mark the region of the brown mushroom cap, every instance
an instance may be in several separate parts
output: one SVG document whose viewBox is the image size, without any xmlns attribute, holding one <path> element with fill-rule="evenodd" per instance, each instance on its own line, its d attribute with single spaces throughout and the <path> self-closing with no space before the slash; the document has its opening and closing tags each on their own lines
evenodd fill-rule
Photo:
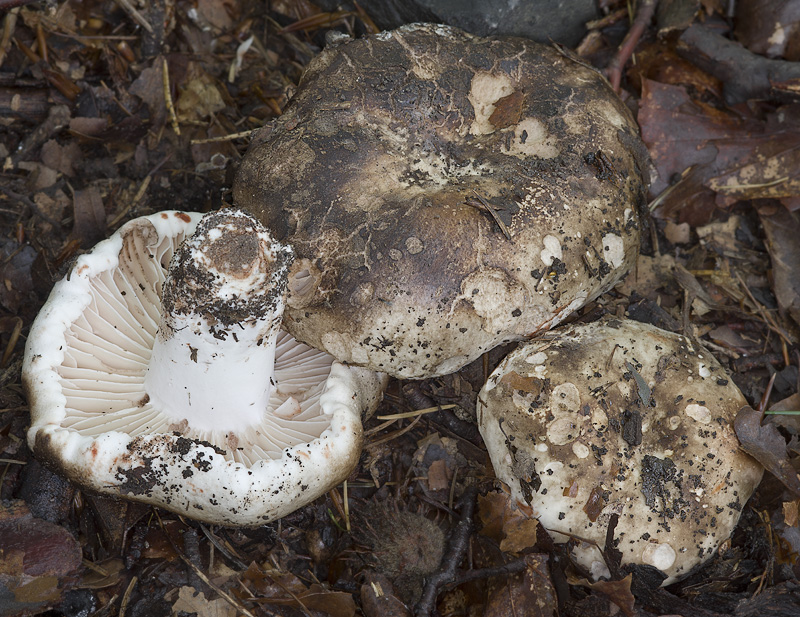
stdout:
<svg viewBox="0 0 800 617">
<path fill-rule="evenodd" d="M 596 575 L 603 574 L 602 549 L 612 514 L 619 517 L 614 536 L 615 548 L 622 552 L 622 563 L 647 564 L 663 570 L 669 585 L 709 558 L 734 529 L 744 505 L 760 481 L 763 468 L 741 451 L 731 422 L 746 400 L 711 354 L 687 338 L 633 321 L 609 319 L 595 323 L 569 326 L 550 333 L 551 339 L 526 343 L 510 354 L 491 376 L 478 397 L 478 421 L 497 476 L 518 500 L 531 506 L 535 515 L 556 541 L 581 540 L 573 553 L 579 563 Z"/>
<path fill-rule="evenodd" d="M 286 113 L 249 148 L 233 186 L 236 201 L 294 247 L 297 257 L 290 279 L 286 327 L 298 339 L 333 354 L 338 360 L 411 379 L 451 373 L 492 347 L 547 329 L 618 281 L 634 258 L 639 245 L 638 210 L 644 195 L 642 172 L 646 158 L 632 115 L 597 72 L 553 49 L 520 38 L 482 39 L 443 25 L 415 24 L 390 32 L 331 46 L 311 62 Z"/>
</svg>

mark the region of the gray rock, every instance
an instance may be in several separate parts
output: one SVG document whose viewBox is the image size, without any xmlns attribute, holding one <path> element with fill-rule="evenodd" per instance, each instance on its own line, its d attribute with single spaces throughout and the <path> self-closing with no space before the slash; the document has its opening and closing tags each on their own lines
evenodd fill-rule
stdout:
<svg viewBox="0 0 800 617">
<path fill-rule="evenodd" d="M 481 36 L 496 35 L 521 36 L 545 43 L 553 41 L 572 47 L 577 45 L 585 33 L 584 23 L 597 17 L 596 0 L 367 0 L 360 5 L 381 29 L 392 29 L 406 23 L 417 22 L 445 23 Z M 316 3 L 325 10 L 333 10 L 339 7 L 352 10 L 352 2 L 333 0 L 321 0 Z"/>
</svg>

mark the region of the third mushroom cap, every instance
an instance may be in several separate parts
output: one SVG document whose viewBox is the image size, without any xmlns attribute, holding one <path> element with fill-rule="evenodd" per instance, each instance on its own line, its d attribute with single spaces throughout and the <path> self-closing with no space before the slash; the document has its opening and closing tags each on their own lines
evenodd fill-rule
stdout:
<svg viewBox="0 0 800 617">
<path fill-rule="evenodd" d="M 531 507 L 536 518 L 557 542 L 572 541 L 574 559 L 596 577 L 609 574 L 601 554 L 613 516 L 617 516 L 612 548 L 621 552 L 622 564 L 649 565 L 663 572 L 665 585 L 685 576 L 696 566 L 708 560 L 733 530 L 746 503 L 761 479 L 762 467 L 741 450 L 731 422 L 746 400 L 711 354 L 690 339 L 630 320 L 606 319 L 590 324 L 572 325 L 516 349 L 495 370 L 478 396 L 478 423 L 497 475 L 518 501 Z"/>
<path fill-rule="evenodd" d="M 330 46 L 310 64 L 286 113 L 249 149 L 233 187 L 236 201 L 294 247 L 297 257 L 290 274 L 286 327 L 294 336 L 347 362 L 409 379 L 450 373 L 502 342 L 521 339 L 548 328 L 611 287 L 627 270 L 638 250 L 639 235 L 638 209 L 644 199 L 646 155 L 630 112 L 596 71 L 549 47 L 521 39 L 484 39 L 444 26 L 417 23 L 389 32 Z"/>
</svg>

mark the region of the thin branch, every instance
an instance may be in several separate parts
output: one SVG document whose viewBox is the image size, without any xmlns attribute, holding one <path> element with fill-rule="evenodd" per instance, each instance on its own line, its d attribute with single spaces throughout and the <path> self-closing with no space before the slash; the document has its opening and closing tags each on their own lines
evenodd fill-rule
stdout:
<svg viewBox="0 0 800 617">
<path fill-rule="evenodd" d="M 614 57 L 606 68 L 606 74 L 615 92 L 619 93 L 622 73 L 625 65 L 632 55 L 635 48 L 644 32 L 649 25 L 652 19 L 658 4 L 658 0 L 642 0 L 638 8 L 632 25 Z"/>
<path fill-rule="evenodd" d="M 434 608 L 437 596 L 441 589 L 456 580 L 457 567 L 462 561 L 467 551 L 471 534 L 477 487 L 472 485 L 466 487 L 463 494 L 459 500 L 459 508 L 461 515 L 459 522 L 450 534 L 448 551 L 443 558 L 444 569 L 428 579 L 421 598 L 415 608 L 415 617 L 429 617 Z"/>
</svg>

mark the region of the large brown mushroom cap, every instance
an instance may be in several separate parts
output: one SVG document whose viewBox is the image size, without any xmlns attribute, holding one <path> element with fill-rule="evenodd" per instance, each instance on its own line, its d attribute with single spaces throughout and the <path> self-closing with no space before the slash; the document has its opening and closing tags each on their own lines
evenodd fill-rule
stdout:
<svg viewBox="0 0 800 617">
<path fill-rule="evenodd" d="M 711 354 L 686 338 L 634 321 L 607 319 L 596 323 L 568 326 L 542 340 L 522 345 L 504 360 L 478 395 L 478 421 L 497 476 L 520 502 L 526 503 L 557 542 L 576 540 L 575 558 L 595 575 L 602 575 L 605 569 L 601 554 L 613 514 L 619 517 L 614 533 L 615 548 L 622 552 L 622 563 L 653 565 L 666 575 L 666 585 L 688 574 L 691 569 L 707 560 L 731 533 L 762 475 L 761 465 L 741 451 L 731 422 L 746 400 Z"/>
<path fill-rule="evenodd" d="M 452 372 L 494 346 L 545 330 L 612 286 L 630 266 L 640 243 L 637 210 L 643 199 L 644 153 L 632 115 L 599 74 L 556 50 L 524 39 L 482 39 L 445 26 L 418 24 L 329 47 L 312 62 L 285 114 L 248 150 L 233 188 L 236 201 L 294 247 L 297 257 L 291 277 L 286 327 L 296 337 L 345 361 L 402 377 L 419 378 Z"/>
</svg>

